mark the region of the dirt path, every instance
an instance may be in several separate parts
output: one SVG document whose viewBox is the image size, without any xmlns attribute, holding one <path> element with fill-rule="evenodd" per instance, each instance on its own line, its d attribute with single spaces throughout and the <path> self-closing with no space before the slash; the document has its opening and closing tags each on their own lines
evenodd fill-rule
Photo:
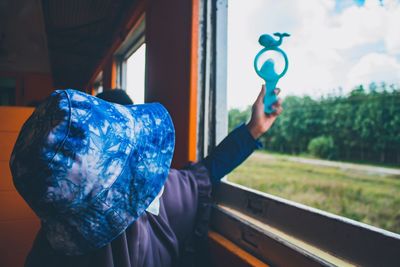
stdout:
<svg viewBox="0 0 400 267">
<path fill-rule="evenodd" d="M 366 165 L 340 162 L 316 159 L 305 158 L 292 156 L 277 155 L 269 154 L 259 152 L 255 152 L 254 156 L 260 158 L 279 159 L 279 158 L 295 162 L 313 165 L 323 166 L 330 167 L 335 167 L 339 168 L 343 170 L 354 170 L 359 171 L 386 176 L 387 175 L 396 175 L 400 176 L 400 169 L 393 168 L 379 167 L 370 165 Z"/>
</svg>

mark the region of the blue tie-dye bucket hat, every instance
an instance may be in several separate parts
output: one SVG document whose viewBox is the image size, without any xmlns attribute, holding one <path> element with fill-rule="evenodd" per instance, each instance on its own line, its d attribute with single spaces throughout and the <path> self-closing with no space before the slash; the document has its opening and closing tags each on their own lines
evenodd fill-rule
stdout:
<svg viewBox="0 0 400 267">
<path fill-rule="evenodd" d="M 161 190 L 168 175 L 174 148 L 174 129 L 172 121 L 166 109 L 160 103 L 124 106 L 117 104 L 113 104 L 75 90 L 57 90 L 42 103 L 25 123 L 21 130 L 10 159 L 10 166 L 16 188 L 29 205 L 41 219 L 42 227 L 51 246 L 55 249 L 69 255 L 82 254 L 105 245 L 113 240 L 141 215 Z"/>
</svg>

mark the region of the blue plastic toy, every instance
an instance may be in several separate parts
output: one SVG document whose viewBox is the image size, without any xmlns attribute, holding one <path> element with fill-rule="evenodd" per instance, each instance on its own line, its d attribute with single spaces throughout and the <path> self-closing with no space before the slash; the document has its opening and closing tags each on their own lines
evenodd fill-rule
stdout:
<svg viewBox="0 0 400 267">
<path fill-rule="evenodd" d="M 264 109 L 265 113 L 270 114 L 275 111 L 272 107 L 277 101 L 277 96 L 274 91 L 278 82 L 280 78 L 284 76 L 287 71 L 288 67 L 288 60 L 287 56 L 283 50 L 278 47 L 282 44 L 282 39 L 285 37 L 291 36 L 287 33 L 275 33 L 272 35 L 279 37 L 278 41 L 268 34 L 261 35 L 259 39 L 259 43 L 264 47 L 256 56 L 254 60 L 254 67 L 257 74 L 265 81 L 266 89 L 266 94 L 264 100 Z M 279 74 L 276 73 L 274 68 L 275 64 L 274 60 L 271 58 L 265 61 L 260 69 L 258 69 L 257 64 L 260 56 L 264 53 L 271 50 L 276 51 L 282 55 L 285 62 L 285 66 L 282 72 Z"/>
</svg>

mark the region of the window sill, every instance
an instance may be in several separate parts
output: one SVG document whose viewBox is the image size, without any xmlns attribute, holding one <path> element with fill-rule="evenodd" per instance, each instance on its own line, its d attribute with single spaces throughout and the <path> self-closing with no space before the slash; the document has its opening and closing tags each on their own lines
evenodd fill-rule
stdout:
<svg viewBox="0 0 400 267">
<path fill-rule="evenodd" d="M 213 229 L 253 255 L 265 262 L 280 265 L 319 265 L 330 266 L 337 265 L 344 266 L 359 265 L 392 266 L 396 265 L 400 248 L 400 235 L 303 205 L 263 193 L 229 182 L 222 182 L 216 192 L 216 205 L 213 212 L 211 223 Z"/>
</svg>

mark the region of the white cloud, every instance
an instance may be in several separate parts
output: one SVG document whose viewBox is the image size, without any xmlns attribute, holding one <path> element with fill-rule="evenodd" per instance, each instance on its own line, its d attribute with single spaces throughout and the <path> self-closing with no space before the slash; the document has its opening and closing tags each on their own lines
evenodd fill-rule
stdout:
<svg viewBox="0 0 400 267">
<path fill-rule="evenodd" d="M 384 81 L 388 83 L 398 83 L 400 80 L 400 63 L 395 60 L 396 59 L 385 54 L 371 53 L 362 57 L 357 64 L 353 66 L 348 75 L 348 82 L 347 86 L 350 88 L 360 84 L 363 84 L 367 85 L 372 82 L 380 82 Z"/>
<path fill-rule="evenodd" d="M 238 0 L 229 0 L 228 29 L 228 107 L 243 107 L 252 103 L 257 95 L 261 81 L 256 75 L 253 69 L 252 62 L 255 55 L 260 49 L 257 40 L 260 34 L 281 31 L 291 32 L 292 36 L 285 40 L 281 47 L 288 53 L 290 64 L 288 73 L 278 84 L 282 89 L 283 95 L 292 94 L 301 95 L 305 94 L 316 95 L 326 94 L 334 88 L 360 82 L 362 77 L 382 78 L 396 80 L 396 67 L 399 63 L 395 61 L 395 56 L 400 57 L 400 35 L 398 31 L 400 23 L 400 2 L 393 0 L 384 2 L 384 6 L 380 5 L 379 0 L 366 0 L 365 5 L 360 7 L 356 5 L 346 6 L 339 14 L 335 8 L 335 0 L 319 0 L 297 1 L 284 0 L 280 1 L 266 0 L 253 0 L 249 3 Z M 363 63 L 372 64 L 371 59 L 379 61 L 367 70 Z M 380 52 L 386 58 L 365 55 Z M 357 79 L 351 76 L 357 74 Z M 389 64 L 386 68 L 384 64 Z M 382 74 L 387 71 L 387 75 Z"/>
<path fill-rule="evenodd" d="M 393 9 L 386 17 L 387 25 L 384 38 L 385 44 L 388 52 L 393 55 L 400 54 L 400 40 L 399 27 L 400 21 L 399 23 L 400 17 L 400 5 L 397 1 L 397 4 L 393 4 Z"/>
</svg>

